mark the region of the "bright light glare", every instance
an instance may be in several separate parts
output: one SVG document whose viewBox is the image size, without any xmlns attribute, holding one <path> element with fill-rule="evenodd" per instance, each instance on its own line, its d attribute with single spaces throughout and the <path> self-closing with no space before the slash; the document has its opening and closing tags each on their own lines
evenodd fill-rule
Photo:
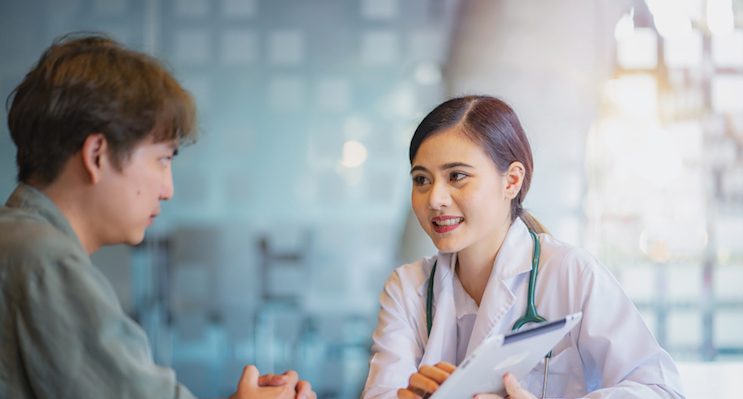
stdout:
<svg viewBox="0 0 743 399">
<path fill-rule="evenodd" d="M 692 32 L 692 26 L 688 10 L 684 7 L 680 7 L 677 0 L 646 0 L 649 8 L 654 18 L 655 25 L 661 35 L 666 38 L 687 35 Z"/>
<path fill-rule="evenodd" d="M 361 166 L 366 160 L 368 155 L 366 147 L 360 142 L 351 140 L 344 143 L 343 147 L 341 165 L 347 168 L 355 168 Z"/>
<path fill-rule="evenodd" d="M 731 0 L 708 0 L 707 5 L 707 24 L 713 35 L 727 35 L 733 32 L 734 26 L 734 20 Z"/>
<path fill-rule="evenodd" d="M 621 162 L 615 165 L 626 169 L 634 181 L 640 179 L 646 183 L 648 187 L 665 188 L 672 186 L 683 173 L 683 162 L 680 152 L 677 147 L 678 143 L 668 131 L 656 128 L 649 128 L 643 135 L 625 143 L 627 150 Z"/>
<path fill-rule="evenodd" d="M 656 67 L 657 63 L 657 54 L 658 38 L 655 30 L 648 28 L 635 28 L 632 32 L 632 34 L 617 41 L 617 59 L 620 65 L 627 68 L 651 69 Z"/>
<path fill-rule="evenodd" d="M 442 76 L 440 68 L 435 63 L 431 62 L 423 62 L 418 65 L 415 69 L 414 74 L 414 78 L 416 82 L 422 85 L 431 85 L 439 83 L 441 80 Z"/>
<path fill-rule="evenodd" d="M 621 17 L 617 23 L 615 27 L 614 34 L 616 40 L 619 41 L 628 38 L 633 34 L 634 28 L 634 8 L 631 8 L 630 12 Z"/>
<path fill-rule="evenodd" d="M 619 78 L 610 80 L 605 83 L 604 92 L 606 98 L 622 115 L 641 116 L 655 116 L 657 109 L 657 82 L 652 75 L 629 75 Z"/>
<path fill-rule="evenodd" d="M 353 115 L 346 118 L 343 123 L 343 130 L 347 138 L 363 138 L 370 132 L 372 128 L 369 122 L 364 118 L 357 115 Z"/>
<path fill-rule="evenodd" d="M 669 250 L 667 241 L 659 237 L 651 237 L 647 230 L 643 230 L 640 235 L 639 243 L 640 250 L 648 256 L 652 261 L 660 263 L 666 262 L 670 259 L 671 255 Z"/>
</svg>

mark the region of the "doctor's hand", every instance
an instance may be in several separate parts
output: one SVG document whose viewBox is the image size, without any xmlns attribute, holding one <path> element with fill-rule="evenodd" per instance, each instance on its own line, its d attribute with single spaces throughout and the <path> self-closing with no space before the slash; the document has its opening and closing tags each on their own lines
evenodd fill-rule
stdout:
<svg viewBox="0 0 743 399">
<path fill-rule="evenodd" d="M 230 397 L 230 399 L 289 399 L 302 398 L 315 399 L 315 395 L 308 383 L 298 381 L 298 376 L 296 372 L 290 371 L 278 376 L 274 375 L 269 375 L 260 377 L 257 368 L 252 365 L 245 367 L 237 388 L 237 392 Z"/>
<path fill-rule="evenodd" d="M 452 374 L 456 367 L 448 362 L 439 362 L 434 366 L 424 365 L 420 367 L 419 371 L 411 375 L 409 382 L 409 386 L 405 389 L 400 389 L 397 393 L 399 399 L 419 399 L 426 398 L 436 391 L 441 384 Z"/>
<path fill-rule="evenodd" d="M 506 373 L 503 377 L 504 386 L 505 386 L 507 394 L 506 398 L 511 399 L 536 399 L 536 397 L 528 391 L 521 387 L 517 379 L 510 373 Z M 496 394 L 479 394 L 474 396 L 477 399 L 502 399 L 504 398 Z"/>
</svg>

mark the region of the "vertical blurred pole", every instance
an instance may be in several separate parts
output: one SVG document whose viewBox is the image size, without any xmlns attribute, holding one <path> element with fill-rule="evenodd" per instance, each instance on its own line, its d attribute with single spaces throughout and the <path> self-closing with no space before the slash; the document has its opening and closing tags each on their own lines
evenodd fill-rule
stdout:
<svg viewBox="0 0 743 399">
<path fill-rule="evenodd" d="M 145 23 L 144 30 L 144 51 L 150 54 L 154 54 L 158 50 L 159 30 L 159 24 L 160 0 L 147 0 L 145 4 L 146 7 L 144 19 Z"/>
<path fill-rule="evenodd" d="M 703 257 L 702 272 L 703 274 L 701 296 L 699 305 L 702 317 L 702 341 L 700 351 L 703 361 L 714 361 L 717 355 L 717 349 L 714 340 L 714 332 L 715 310 L 716 300 L 714 290 L 714 273 L 717 261 L 717 235 L 715 227 L 717 223 L 716 208 L 717 195 L 720 191 L 720 171 L 714 171 L 714 180 L 715 188 L 712 193 L 708 193 L 706 198 L 707 202 L 707 207 L 706 211 L 707 219 L 707 229 L 708 239 L 706 248 Z"/>
<path fill-rule="evenodd" d="M 668 343 L 668 316 L 669 312 L 668 277 L 668 265 L 664 262 L 654 262 L 655 276 L 655 296 L 656 328 L 655 335 L 660 345 L 667 348 Z"/>
<path fill-rule="evenodd" d="M 703 361 L 714 361 L 717 354 L 717 350 L 714 340 L 714 318 L 715 312 L 714 275 L 717 259 L 717 236 L 716 231 L 718 202 L 722 195 L 722 173 L 718 168 L 706 171 L 713 176 L 712 190 L 707 190 L 705 198 L 706 204 L 707 236 L 707 243 L 703 257 L 702 272 L 703 276 L 700 303 L 700 308 L 702 320 L 702 341 L 700 350 Z M 712 80 L 715 69 L 712 52 L 712 39 L 710 34 L 703 34 L 702 51 L 702 80 L 703 106 L 705 110 L 712 110 Z M 707 126 L 703 132 L 704 136 L 708 136 L 712 133 Z"/>
<path fill-rule="evenodd" d="M 613 70 L 613 26 L 630 4 L 626 1 L 600 0 L 566 0 L 555 2 L 532 0 L 468 0 L 460 3 L 459 19 L 456 24 L 445 77 L 449 95 L 476 94 L 489 94 L 500 98 L 512 105 L 522 122 L 531 141 L 535 162 L 535 175 L 525 204 L 559 239 L 581 245 L 584 220 L 583 199 L 585 188 L 585 146 L 587 134 L 597 116 L 601 87 Z"/>
</svg>

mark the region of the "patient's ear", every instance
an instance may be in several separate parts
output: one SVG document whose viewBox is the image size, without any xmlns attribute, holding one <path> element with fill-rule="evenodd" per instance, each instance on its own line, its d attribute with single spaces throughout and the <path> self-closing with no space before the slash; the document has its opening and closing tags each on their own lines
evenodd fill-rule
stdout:
<svg viewBox="0 0 743 399">
<path fill-rule="evenodd" d="M 511 200 L 517 197 L 522 187 L 525 175 L 525 170 L 524 166 L 521 162 L 515 161 L 510 164 L 504 175 L 505 177 L 505 183 L 504 192 L 507 199 Z"/>
<path fill-rule="evenodd" d="M 103 171 L 109 162 L 109 155 L 106 137 L 101 133 L 94 133 L 87 136 L 82 146 L 81 151 L 83 166 L 87 177 L 92 184 L 95 184 L 99 182 L 103 175 Z"/>
</svg>

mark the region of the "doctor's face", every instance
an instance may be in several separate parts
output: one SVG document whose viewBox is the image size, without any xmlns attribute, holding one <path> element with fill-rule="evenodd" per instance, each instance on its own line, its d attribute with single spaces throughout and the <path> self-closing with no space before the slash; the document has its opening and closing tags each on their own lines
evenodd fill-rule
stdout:
<svg viewBox="0 0 743 399">
<path fill-rule="evenodd" d="M 486 152 L 455 127 L 434 134 L 426 139 L 419 148 L 412 163 L 411 175 L 413 183 L 412 188 L 412 207 L 420 224 L 432 240 L 439 251 L 446 253 L 457 252 L 474 247 L 487 248 L 494 244 L 497 249 L 499 238 L 510 224 L 510 200 L 506 194 L 507 180 L 505 174 L 498 170 L 494 162 Z"/>
</svg>

